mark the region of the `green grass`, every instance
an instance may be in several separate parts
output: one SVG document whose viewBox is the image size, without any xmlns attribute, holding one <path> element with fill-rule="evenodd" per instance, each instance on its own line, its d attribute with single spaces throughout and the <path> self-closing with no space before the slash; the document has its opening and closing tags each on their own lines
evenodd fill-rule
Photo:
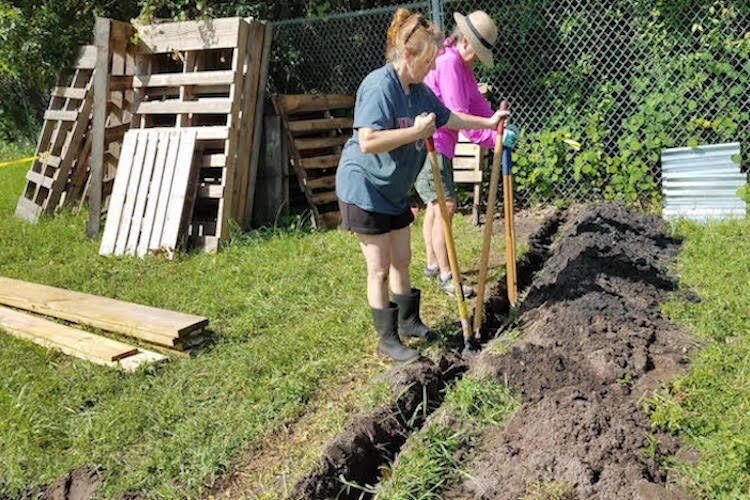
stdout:
<svg viewBox="0 0 750 500">
<path fill-rule="evenodd" d="M 705 347 L 691 359 L 691 374 L 677 379 L 650 402 L 653 422 L 674 432 L 701 455 L 698 464 L 675 460 L 672 466 L 678 478 L 697 498 L 750 498 L 750 219 L 705 226 L 682 224 L 678 229 L 687 239 L 678 260 L 678 269 L 682 285 L 694 289 L 704 300 L 698 304 L 677 298 L 665 305 L 665 313 L 706 342 Z"/>
<path fill-rule="evenodd" d="M 364 381 L 391 366 L 374 357 L 375 335 L 365 297 L 365 267 L 355 237 L 341 231 L 318 232 L 294 229 L 239 235 L 216 256 L 195 252 L 168 261 L 150 257 L 146 259 L 99 257 L 98 241 L 85 238 L 86 214 L 61 213 L 32 225 L 16 219 L 13 214 L 28 165 L 0 168 L 0 275 L 209 317 L 218 343 L 195 358 L 173 360 L 162 366 L 126 374 L 47 350 L 7 335 L 0 335 L 0 496 L 15 496 L 28 487 L 46 483 L 81 465 L 101 466 L 106 472 L 100 495 L 115 498 L 128 491 L 163 497 L 196 496 L 260 442 L 306 414 L 309 405 L 353 371 Z M 414 285 L 422 288 L 427 323 L 446 325 L 455 320 L 455 301 L 421 278 L 424 256 L 419 225 L 413 231 L 414 260 L 412 270 Z M 479 230 L 458 216 L 454 225 L 459 256 L 472 267 L 480 252 Z M 0 162 L 24 156 L 29 152 L 6 147 L 0 151 Z M 370 388 L 344 387 L 355 394 L 367 394 Z M 364 397 L 358 409 L 370 400 Z"/>
<path fill-rule="evenodd" d="M 463 462 L 455 453 L 463 446 L 473 446 L 483 427 L 490 425 L 497 427 L 504 425 L 505 418 L 520 404 L 511 389 L 492 380 L 479 380 L 466 376 L 449 389 L 439 415 L 408 440 L 406 446 L 393 465 L 391 470 L 386 472 L 377 492 L 377 498 L 393 500 L 421 500 L 441 498 L 441 490 L 461 473 Z"/>
</svg>

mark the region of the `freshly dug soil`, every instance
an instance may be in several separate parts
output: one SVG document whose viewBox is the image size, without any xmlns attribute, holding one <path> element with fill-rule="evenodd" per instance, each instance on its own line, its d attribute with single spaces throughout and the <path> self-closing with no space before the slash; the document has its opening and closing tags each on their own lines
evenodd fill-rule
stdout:
<svg viewBox="0 0 750 500">
<path fill-rule="evenodd" d="M 99 470 L 87 467 L 82 467 L 73 470 L 58 478 L 48 486 L 36 488 L 27 492 L 22 498 L 52 500 L 87 500 L 93 498 L 96 491 L 102 481 L 102 476 Z"/>
<path fill-rule="evenodd" d="M 446 355 L 436 363 L 424 358 L 416 362 L 396 367 L 385 374 L 396 402 L 392 405 L 380 407 L 370 412 L 357 415 L 349 422 L 344 430 L 328 443 L 319 467 L 298 481 L 291 499 L 360 498 L 364 492 L 351 484 L 371 486 L 377 483 L 380 466 L 392 460 L 409 435 L 423 423 L 425 417 L 434 411 L 442 402 L 445 385 L 466 370 L 466 365 L 455 355 Z"/>
<path fill-rule="evenodd" d="M 528 495 L 545 497 L 551 490 L 568 498 L 672 498 L 685 496 L 684 492 L 667 482 L 666 473 L 658 461 L 661 453 L 675 453 L 678 443 L 651 427 L 640 398 L 684 370 L 687 353 L 696 344 L 661 315 L 660 306 L 677 283 L 667 270 L 680 248 L 679 242 L 669 237 L 661 219 L 632 212 L 619 205 L 605 204 L 584 208 L 565 225 L 553 245 L 551 255 L 523 298 L 519 323 L 524 337 L 502 356 L 484 350 L 471 367 L 480 376 L 488 376 L 514 387 L 521 395 L 522 405 L 503 428 L 485 428 L 475 459 L 468 464 L 468 476 L 443 494 L 445 498 L 520 498 Z"/>
</svg>

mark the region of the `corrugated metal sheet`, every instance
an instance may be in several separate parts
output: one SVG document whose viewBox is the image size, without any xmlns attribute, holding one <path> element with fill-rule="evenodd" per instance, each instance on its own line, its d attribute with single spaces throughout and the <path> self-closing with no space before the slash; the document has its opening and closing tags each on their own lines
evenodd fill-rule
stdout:
<svg viewBox="0 0 750 500">
<path fill-rule="evenodd" d="M 740 164 L 732 160 L 733 156 L 740 155 L 740 143 L 728 143 L 726 144 L 705 145 L 694 148 L 677 148 L 664 150 L 661 155 L 662 173 L 662 189 L 664 197 L 663 218 L 682 217 L 698 221 L 704 221 L 710 219 L 737 218 L 747 216 L 747 207 L 745 201 L 736 192 L 747 183 L 747 175 L 741 172 Z"/>
</svg>

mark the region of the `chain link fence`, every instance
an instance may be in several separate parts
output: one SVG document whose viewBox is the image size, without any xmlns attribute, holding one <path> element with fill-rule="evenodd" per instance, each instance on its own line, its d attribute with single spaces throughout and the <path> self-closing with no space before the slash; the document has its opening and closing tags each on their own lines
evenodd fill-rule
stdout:
<svg viewBox="0 0 750 500">
<path fill-rule="evenodd" d="M 524 0 L 520 1 L 436 0 L 401 5 L 444 19 L 447 34 L 454 28 L 453 12 L 467 13 L 479 9 L 484 10 L 498 23 L 499 40 L 494 49 L 496 68 L 475 67 L 478 80 L 490 84 L 490 102 L 496 107 L 503 98 L 510 102 L 514 122 L 522 128 L 522 139 L 515 155 L 518 204 L 525 205 L 540 202 L 621 198 L 631 201 L 658 196 L 660 179 L 659 153 L 664 148 L 709 143 L 740 141 L 743 146 L 743 167 L 748 167 L 747 143 L 750 136 L 750 3 L 744 0 L 707 3 L 698 1 L 642 3 L 636 0 Z M 269 86 L 272 93 L 354 93 L 366 74 L 384 64 L 385 33 L 397 5 L 372 10 L 331 15 L 320 19 L 289 20 L 275 23 L 274 48 Z"/>
</svg>

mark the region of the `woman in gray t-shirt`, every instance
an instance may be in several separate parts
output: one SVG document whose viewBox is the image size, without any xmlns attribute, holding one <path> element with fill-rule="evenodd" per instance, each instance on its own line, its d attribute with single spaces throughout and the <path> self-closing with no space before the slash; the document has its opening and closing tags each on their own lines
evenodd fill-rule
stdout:
<svg viewBox="0 0 750 500">
<path fill-rule="evenodd" d="M 435 59 L 442 44 L 442 35 L 438 28 L 421 14 L 398 8 L 388 31 L 388 64 L 370 73 L 361 83 L 356 96 L 353 137 L 345 145 L 336 175 L 336 191 L 338 196 L 343 228 L 357 234 L 366 261 L 368 274 L 367 295 L 379 336 L 378 352 L 397 361 L 407 361 L 417 357 L 419 352 L 402 344 L 399 337 L 430 338 L 430 332 L 419 317 L 420 291 L 411 287 L 408 270 L 411 257 L 410 240 L 410 225 L 413 220 L 407 198 L 426 156 L 424 140 L 432 135 L 436 128 L 469 129 L 495 128 L 503 114 L 499 111 L 489 118 L 449 111 L 422 81 L 429 70 L 434 68 Z M 388 285 L 389 276 L 394 301 L 389 300 Z"/>
</svg>

